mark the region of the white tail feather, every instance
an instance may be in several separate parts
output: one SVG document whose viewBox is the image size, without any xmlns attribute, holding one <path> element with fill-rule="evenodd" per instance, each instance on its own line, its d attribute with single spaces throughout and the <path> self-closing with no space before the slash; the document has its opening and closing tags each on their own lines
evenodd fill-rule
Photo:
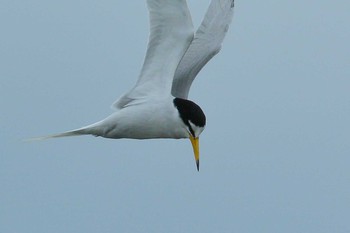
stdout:
<svg viewBox="0 0 350 233">
<path fill-rule="evenodd" d="M 84 135 L 91 134 L 91 132 L 89 132 L 88 128 L 82 128 L 74 130 L 73 130 L 57 134 L 47 135 L 47 136 L 32 138 L 24 140 L 28 142 L 33 141 L 39 141 L 48 139 L 53 138 L 65 137 L 74 136 Z"/>
</svg>

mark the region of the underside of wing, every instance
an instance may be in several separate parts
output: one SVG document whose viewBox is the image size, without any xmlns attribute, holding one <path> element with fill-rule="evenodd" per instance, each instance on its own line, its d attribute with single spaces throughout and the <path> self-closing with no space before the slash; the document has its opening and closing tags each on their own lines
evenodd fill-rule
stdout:
<svg viewBox="0 0 350 233">
<path fill-rule="evenodd" d="M 172 83 L 176 68 L 192 40 L 194 32 L 191 18 L 186 1 L 187 0 L 147 0 L 150 22 L 150 33 L 147 51 L 142 69 L 138 80 L 134 88 L 114 103 L 113 107 L 120 109 L 134 101 L 153 96 L 170 95 Z"/>
<path fill-rule="evenodd" d="M 219 52 L 223 41 L 230 24 L 233 16 L 234 0 L 212 0 L 201 24 L 195 34 L 193 41 L 180 62 L 175 74 L 172 86 L 172 95 L 176 97 L 187 99 L 191 85 L 196 76 L 209 60 Z"/>
</svg>

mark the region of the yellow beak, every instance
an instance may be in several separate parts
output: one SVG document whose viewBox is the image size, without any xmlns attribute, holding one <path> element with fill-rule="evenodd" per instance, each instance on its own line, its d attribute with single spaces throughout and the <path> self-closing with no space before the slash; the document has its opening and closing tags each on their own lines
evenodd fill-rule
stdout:
<svg viewBox="0 0 350 233">
<path fill-rule="evenodd" d="M 191 135 L 190 136 L 190 141 L 191 141 L 194 153 L 195 160 L 196 162 L 197 169 L 199 172 L 199 138 L 196 138 Z"/>
</svg>

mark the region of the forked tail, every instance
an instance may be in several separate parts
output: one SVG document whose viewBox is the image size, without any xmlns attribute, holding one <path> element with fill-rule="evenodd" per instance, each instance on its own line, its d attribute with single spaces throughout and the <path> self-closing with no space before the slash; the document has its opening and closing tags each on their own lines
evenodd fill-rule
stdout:
<svg viewBox="0 0 350 233">
<path fill-rule="evenodd" d="M 37 141 L 44 140 L 52 138 L 66 137 L 73 136 L 85 135 L 92 134 L 91 130 L 88 128 L 81 128 L 79 129 L 68 131 L 61 133 L 49 135 L 41 137 L 37 137 L 24 140 L 28 142 L 33 141 Z"/>
</svg>

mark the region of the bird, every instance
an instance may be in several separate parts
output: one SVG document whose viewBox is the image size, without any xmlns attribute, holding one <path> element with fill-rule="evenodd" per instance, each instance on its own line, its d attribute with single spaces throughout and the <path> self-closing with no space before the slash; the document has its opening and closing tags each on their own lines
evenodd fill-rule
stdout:
<svg viewBox="0 0 350 233">
<path fill-rule="evenodd" d="M 197 170 L 199 171 L 199 137 L 206 125 L 206 117 L 200 106 L 188 99 L 189 90 L 194 79 L 207 62 L 220 51 L 223 41 L 233 17 L 234 0 L 211 0 L 210 4 L 198 29 L 194 30 L 191 15 L 186 0 L 147 0 L 148 11 L 149 15 L 150 33 L 145 58 L 137 81 L 133 88 L 112 104 L 113 113 L 101 121 L 77 129 L 32 139 L 37 140 L 70 136 L 89 135 L 115 139 L 127 138 L 132 139 L 144 139 L 167 138 L 177 139 L 188 138 L 192 145 Z"/>
</svg>

